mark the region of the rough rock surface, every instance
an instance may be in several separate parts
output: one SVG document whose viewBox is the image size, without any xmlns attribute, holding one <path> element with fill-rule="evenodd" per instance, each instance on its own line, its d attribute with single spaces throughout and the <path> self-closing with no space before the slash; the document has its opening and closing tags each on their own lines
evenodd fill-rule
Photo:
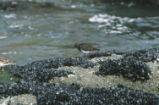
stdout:
<svg viewBox="0 0 159 105">
<path fill-rule="evenodd" d="M 152 104 L 157 105 L 159 96 L 142 92 L 143 91 L 137 91 L 127 88 L 126 88 L 121 85 L 117 86 L 119 87 L 117 88 L 112 87 L 108 90 L 104 88 L 83 88 L 76 84 L 67 85 L 65 84 L 58 84 L 60 83 L 54 84 L 49 84 L 45 83 L 39 84 L 28 84 L 23 82 L 19 84 L 14 84 L 14 86 L 11 86 L 12 84 L 7 85 L 1 94 L 4 94 L 4 92 L 6 97 L 9 93 L 10 95 L 21 94 L 30 93 L 36 96 L 38 105 L 55 105 L 53 104 L 60 105 L 94 105 L 98 104 L 99 105 L 118 104 L 125 105 L 125 104 L 130 105 L 135 105 L 133 104 L 140 105 L 148 105 Z M 1 84 L 1 89 L 3 86 L 5 86 Z M 8 91 L 9 89 L 10 91 L 10 92 Z"/>
<path fill-rule="evenodd" d="M 126 57 L 128 58 L 124 58 L 119 60 L 109 60 L 102 62 L 101 63 L 101 67 L 99 68 L 99 72 L 95 73 L 97 74 L 106 75 L 119 75 L 117 76 L 122 75 L 124 77 L 129 79 L 133 81 L 140 80 L 148 80 L 150 78 L 149 75 L 150 73 L 151 75 L 151 71 L 150 69 L 144 62 L 137 60 L 132 57 Z"/>
<path fill-rule="evenodd" d="M 90 57 L 89 55 L 84 57 L 70 58 L 54 58 L 43 60 L 33 62 L 21 67 L 17 70 L 12 70 L 11 73 L 13 75 L 19 77 L 19 81 L 15 83 L 0 83 L 0 99 L 6 98 L 2 103 L 6 102 L 7 98 L 8 97 L 14 98 L 12 97 L 25 94 L 31 94 L 35 96 L 37 100 L 37 105 L 54 105 L 52 104 L 61 105 L 106 105 L 110 104 L 131 105 L 137 104 L 136 105 L 159 105 L 159 92 L 158 85 L 159 87 L 158 79 L 159 81 L 158 75 L 159 65 L 156 56 L 158 56 L 158 48 L 154 49 L 142 50 L 132 52 L 120 53 L 116 53 L 113 51 L 101 53 L 99 52 Z M 104 74 L 110 74 L 114 76 L 105 76 L 95 75 L 94 71 L 95 72 L 101 72 Z M 121 56 L 116 59 L 110 59 L 112 55 L 121 55 Z M 75 82 L 67 82 L 68 78 L 76 77 L 78 78 L 73 78 Z M 86 85 L 92 82 L 96 84 L 89 87 L 89 85 Z M 123 79 L 118 76 L 115 75 L 123 75 Z M 72 70 L 71 68 L 77 67 L 77 69 Z M 96 58 L 97 55 L 98 61 L 94 61 Z M 110 52 L 110 56 L 108 55 L 104 55 Z M 58 79 L 63 79 L 60 81 L 55 81 Z M 99 57 L 102 56 L 100 61 Z M 78 74 L 77 70 L 79 72 L 79 76 Z M 85 82 L 85 86 L 83 85 Z"/>
</svg>

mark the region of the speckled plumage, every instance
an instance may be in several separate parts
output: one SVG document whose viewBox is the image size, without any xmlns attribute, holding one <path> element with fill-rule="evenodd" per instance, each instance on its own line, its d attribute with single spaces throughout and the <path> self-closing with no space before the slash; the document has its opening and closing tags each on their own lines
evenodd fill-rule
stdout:
<svg viewBox="0 0 159 105">
<path fill-rule="evenodd" d="M 76 43 L 75 46 L 78 50 L 84 53 L 88 53 L 100 50 L 92 45 L 94 44 L 88 43 Z"/>
</svg>

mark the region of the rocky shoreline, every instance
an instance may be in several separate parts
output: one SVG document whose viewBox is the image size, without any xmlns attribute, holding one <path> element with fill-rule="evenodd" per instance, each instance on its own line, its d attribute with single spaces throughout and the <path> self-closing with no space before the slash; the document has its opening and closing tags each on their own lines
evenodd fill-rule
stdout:
<svg viewBox="0 0 159 105">
<path fill-rule="evenodd" d="M 0 71 L 0 105 L 111 105 L 109 104 L 118 105 L 159 105 L 159 48 L 153 48 L 151 49 L 147 49 L 127 52 L 114 50 L 90 53 L 90 54 L 74 58 L 54 57 L 47 59 L 32 62 L 23 66 L 14 65 L 5 67 L 5 71 Z M 75 10 L 72 8 L 61 8 L 51 3 L 43 2 L 45 3 L 18 0 L 18 2 L 7 1 L 0 3 L 0 10 L 7 12 L 13 11 L 30 10 L 34 9 L 35 11 L 39 10 L 45 12 L 53 12 L 54 9 L 65 11 L 68 9 Z M 158 0 L 148 1 L 158 4 Z M 139 0 L 143 2 L 145 1 Z"/>
<path fill-rule="evenodd" d="M 137 50 L 139 51 L 122 52 L 113 50 L 111 51 L 97 52 L 89 54 L 84 56 L 73 58 L 53 58 L 37 61 L 27 64 L 24 66 L 14 66 L 8 67 L 12 70 L 10 72 L 12 76 L 14 76 L 20 80 L 13 82 L 8 83 L 2 82 L 0 84 L 0 105 L 6 103 L 13 105 L 19 105 L 17 104 L 28 105 L 54 105 L 52 104 L 61 105 L 97 105 L 95 104 L 104 105 L 112 104 L 131 105 L 151 105 L 149 104 L 155 105 L 159 104 L 159 67 L 158 56 L 159 58 L 159 48 L 152 48 L 154 49 Z M 26 100 L 26 103 L 22 103 L 22 100 Z M 35 97 L 30 99 L 29 100 L 30 96 Z"/>
</svg>

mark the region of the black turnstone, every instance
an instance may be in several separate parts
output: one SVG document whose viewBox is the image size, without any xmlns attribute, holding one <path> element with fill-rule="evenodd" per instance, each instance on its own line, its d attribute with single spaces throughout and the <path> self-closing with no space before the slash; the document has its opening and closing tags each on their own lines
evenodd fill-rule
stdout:
<svg viewBox="0 0 159 105">
<path fill-rule="evenodd" d="M 75 46 L 74 47 L 78 49 L 80 51 L 84 53 L 89 53 L 97 51 L 99 51 L 99 49 L 95 47 L 94 47 L 92 43 L 75 43 Z"/>
</svg>

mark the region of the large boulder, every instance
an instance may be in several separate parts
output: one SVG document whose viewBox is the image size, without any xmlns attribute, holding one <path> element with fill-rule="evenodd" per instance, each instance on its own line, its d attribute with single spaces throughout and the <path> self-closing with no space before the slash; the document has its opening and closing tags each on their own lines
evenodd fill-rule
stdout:
<svg viewBox="0 0 159 105">
<path fill-rule="evenodd" d="M 147 0 L 150 2 L 154 4 L 155 4 L 159 5 L 159 0 Z"/>
</svg>

